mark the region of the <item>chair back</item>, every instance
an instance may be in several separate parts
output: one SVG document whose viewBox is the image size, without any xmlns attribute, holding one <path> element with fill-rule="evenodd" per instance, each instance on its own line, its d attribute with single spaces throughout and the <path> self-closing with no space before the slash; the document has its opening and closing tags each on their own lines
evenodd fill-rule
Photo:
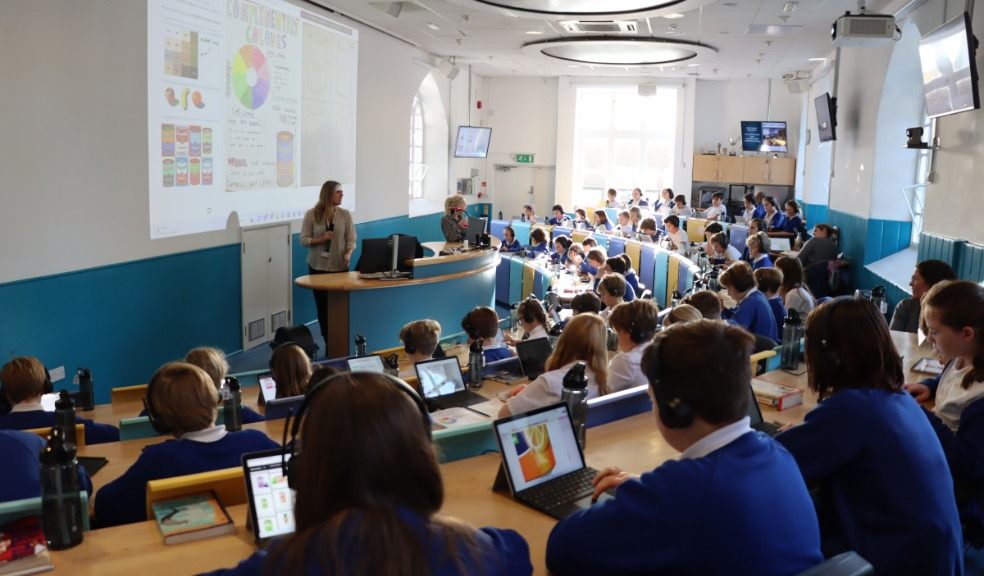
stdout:
<svg viewBox="0 0 984 576">
<path fill-rule="evenodd" d="M 191 495 L 212 490 L 216 493 L 222 504 L 226 506 L 245 504 L 247 499 L 243 468 L 236 467 L 149 481 L 146 488 L 146 513 L 148 518 L 153 518 L 152 504 L 157 501 Z"/>
<path fill-rule="evenodd" d="M 264 416 L 266 420 L 285 419 L 292 411 L 295 415 L 304 399 L 304 395 L 299 395 L 285 398 L 276 398 L 266 402 Z"/>
<path fill-rule="evenodd" d="M 147 384 L 129 386 L 111 388 L 111 403 L 115 404 L 131 402 L 141 402 L 146 394 Z"/>
<path fill-rule="evenodd" d="M 81 449 L 86 446 L 85 431 L 84 424 L 80 423 L 75 424 L 76 432 L 76 448 Z M 47 439 L 51 432 L 52 427 L 40 427 L 42 428 L 25 429 L 24 432 L 32 433 L 42 437 L 42 438 Z"/>
<path fill-rule="evenodd" d="M 498 452 L 498 446 L 491 420 L 483 422 L 435 431 L 433 433 L 433 443 L 440 462 L 445 463 L 468 458 L 490 452 Z"/>
<path fill-rule="evenodd" d="M 853 551 L 839 554 L 830 558 L 818 565 L 805 571 L 800 572 L 795 576 L 865 576 L 874 574 L 874 567 L 862 557 Z"/>
<path fill-rule="evenodd" d="M 36 497 L 4 502 L 0 502 L 0 527 L 12 522 L 30 516 L 42 516 L 42 501 L 40 496 Z M 89 498 L 87 491 L 80 491 L 81 507 L 85 512 L 82 515 L 82 523 L 83 531 L 87 531 L 91 528 L 89 524 L 88 505 Z"/>
<path fill-rule="evenodd" d="M 588 400 L 587 428 L 593 427 L 652 410 L 652 402 L 647 392 L 648 384 L 638 386 L 594 398 Z"/>
<path fill-rule="evenodd" d="M 119 423 L 120 435 L 120 440 L 122 441 L 160 436 L 160 435 L 153 427 L 150 422 L 149 417 L 144 416 L 121 419 Z"/>
</svg>

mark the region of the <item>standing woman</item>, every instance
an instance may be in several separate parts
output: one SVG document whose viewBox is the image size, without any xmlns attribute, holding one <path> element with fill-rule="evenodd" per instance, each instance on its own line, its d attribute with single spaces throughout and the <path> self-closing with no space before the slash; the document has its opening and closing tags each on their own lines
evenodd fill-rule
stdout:
<svg viewBox="0 0 984 576">
<path fill-rule="evenodd" d="M 342 185 L 338 182 L 329 180 L 323 184 L 317 204 L 306 212 L 302 224 L 300 239 L 303 246 L 309 247 L 307 262 L 310 275 L 338 272 L 347 272 L 352 254 L 356 245 L 356 235 L 350 211 L 341 207 L 343 195 Z M 327 293 L 320 290 L 313 290 L 320 330 L 326 342 L 328 341 Z"/>
</svg>

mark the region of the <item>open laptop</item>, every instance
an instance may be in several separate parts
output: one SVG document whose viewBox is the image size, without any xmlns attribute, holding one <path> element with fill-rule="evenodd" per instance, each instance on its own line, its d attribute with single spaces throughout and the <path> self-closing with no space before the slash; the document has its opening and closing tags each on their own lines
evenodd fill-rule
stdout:
<svg viewBox="0 0 984 576">
<path fill-rule="evenodd" d="M 790 238 L 782 237 L 770 237 L 770 250 L 773 252 L 785 252 L 791 250 Z"/>
<path fill-rule="evenodd" d="M 530 380 L 535 379 L 545 371 L 545 362 L 553 351 L 548 338 L 537 338 L 535 339 L 519 341 L 516 345 L 517 354 L 523 374 Z"/>
<path fill-rule="evenodd" d="M 265 402 L 269 402 L 276 398 L 276 384 L 270 372 L 266 372 L 258 375 L 258 382 Z"/>
<path fill-rule="evenodd" d="M 426 405 L 431 412 L 452 407 L 464 407 L 489 401 L 488 399 L 466 389 L 462 372 L 456 355 L 444 358 L 436 359 L 416 363 L 414 367 L 417 375 L 421 391 Z"/>
<path fill-rule="evenodd" d="M 559 403 L 495 421 L 493 424 L 509 489 L 515 499 L 521 503 L 558 519 L 562 519 L 577 511 L 592 506 L 592 481 L 599 471 L 586 466 L 566 404 Z M 611 495 L 603 494 L 600 500 L 609 499 Z"/>
<path fill-rule="evenodd" d="M 769 422 L 765 421 L 762 415 L 760 407 L 754 393 L 754 389 L 749 384 L 749 405 L 747 411 L 747 415 L 750 419 L 750 425 L 753 429 L 764 433 L 774 437 L 778 434 L 781 424 L 774 422 Z"/>
<path fill-rule="evenodd" d="M 257 545 L 264 548 L 272 538 L 295 532 L 294 509 L 295 493 L 289 487 L 282 466 L 284 456 L 289 459 L 290 454 L 284 455 L 280 449 L 242 454 L 242 462 L 248 498 L 250 521 Z"/>
<path fill-rule="evenodd" d="M 365 356 L 355 356 L 347 358 L 348 369 L 351 371 L 373 372 L 384 373 L 384 365 L 381 356 L 377 354 L 372 354 Z"/>
<path fill-rule="evenodd" d="M 468 226 L 464 237 L 472 246 L 477 247 L 479 244 L 479 237 L 485 233 L 486 225 L 486 218 L 470 217 L 467 222 Z"/>
</svg>

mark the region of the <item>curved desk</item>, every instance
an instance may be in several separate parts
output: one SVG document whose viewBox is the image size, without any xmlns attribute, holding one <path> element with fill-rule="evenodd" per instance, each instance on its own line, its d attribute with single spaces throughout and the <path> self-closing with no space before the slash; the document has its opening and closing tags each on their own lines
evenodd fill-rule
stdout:
<svg viewBox="0 0 984 576">
<path fill-rule="evenodd" d="M 439 322 L 445 332 L 454 332 L 465 314 L 476 305 L 493 306 L 496 268 L 499 261 L 498 242 L 494 240 L 493 247 L 441 256 L 441 250 L 460 248 L 458 244 L 432 242 L 422 244 L 431 255 L 412 260 L 413 278 L 393 280 L 364 279 L 356 272 L 300 276 L 295 281 L 299 287 L 328 292 L 328 340 L 326 344 L 326 357 L 340 357 L 354 354 L 354 339 L 358 333 L 366 336 L 370 350 L 400 346 L 399 332 L 403 325 L 411 321 L 429 318 Z"/>
</svg>

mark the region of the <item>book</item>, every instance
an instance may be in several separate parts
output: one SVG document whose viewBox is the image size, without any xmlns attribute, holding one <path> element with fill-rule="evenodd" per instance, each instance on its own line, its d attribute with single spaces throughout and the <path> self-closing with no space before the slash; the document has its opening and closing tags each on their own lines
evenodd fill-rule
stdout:
<svg viewBox="0 0 984 576">
<path fill-rule="evenodd" d="M 11 522 L 0 528 L 0 575 L 7 576 L 20 576 L 52 570 L 54 566 L 51 561 L 41 523 L 40 517 L 32 516 Z"/>
<path fill-rule="evenodd" d="M 154 502 L 152 508 L 155 519 L 167 545 L 182 543 L 235 532 L 236 528 L 231 518 L 213 490 L 202 493 Z"/>
<path fill-rule="evenodd" d="M 489 417 L 481 413 L 462 407 L 453 407 L 437 411 L 431 414 L 432 421 L 436 424 L 440 424 L 445 428 L 454 428 L 478 423 L 489 422 Z"/>
<path fill-rule="evenodd" d="M 757 379 L 752 379 L 752 386 L 756 399 L 759 404 L 781 411 L 803 404 L 803 392 L 799 389 L 781 385 Z"/>
<path fill-rule="evenodd" d="M 913 372 L 928 374 L 933 375 L 938 375 L 942 374 L 944 367 L 939 361 L 933 358 L 925 357 L 919 360 L 912 368 Z"/>
</svg>

